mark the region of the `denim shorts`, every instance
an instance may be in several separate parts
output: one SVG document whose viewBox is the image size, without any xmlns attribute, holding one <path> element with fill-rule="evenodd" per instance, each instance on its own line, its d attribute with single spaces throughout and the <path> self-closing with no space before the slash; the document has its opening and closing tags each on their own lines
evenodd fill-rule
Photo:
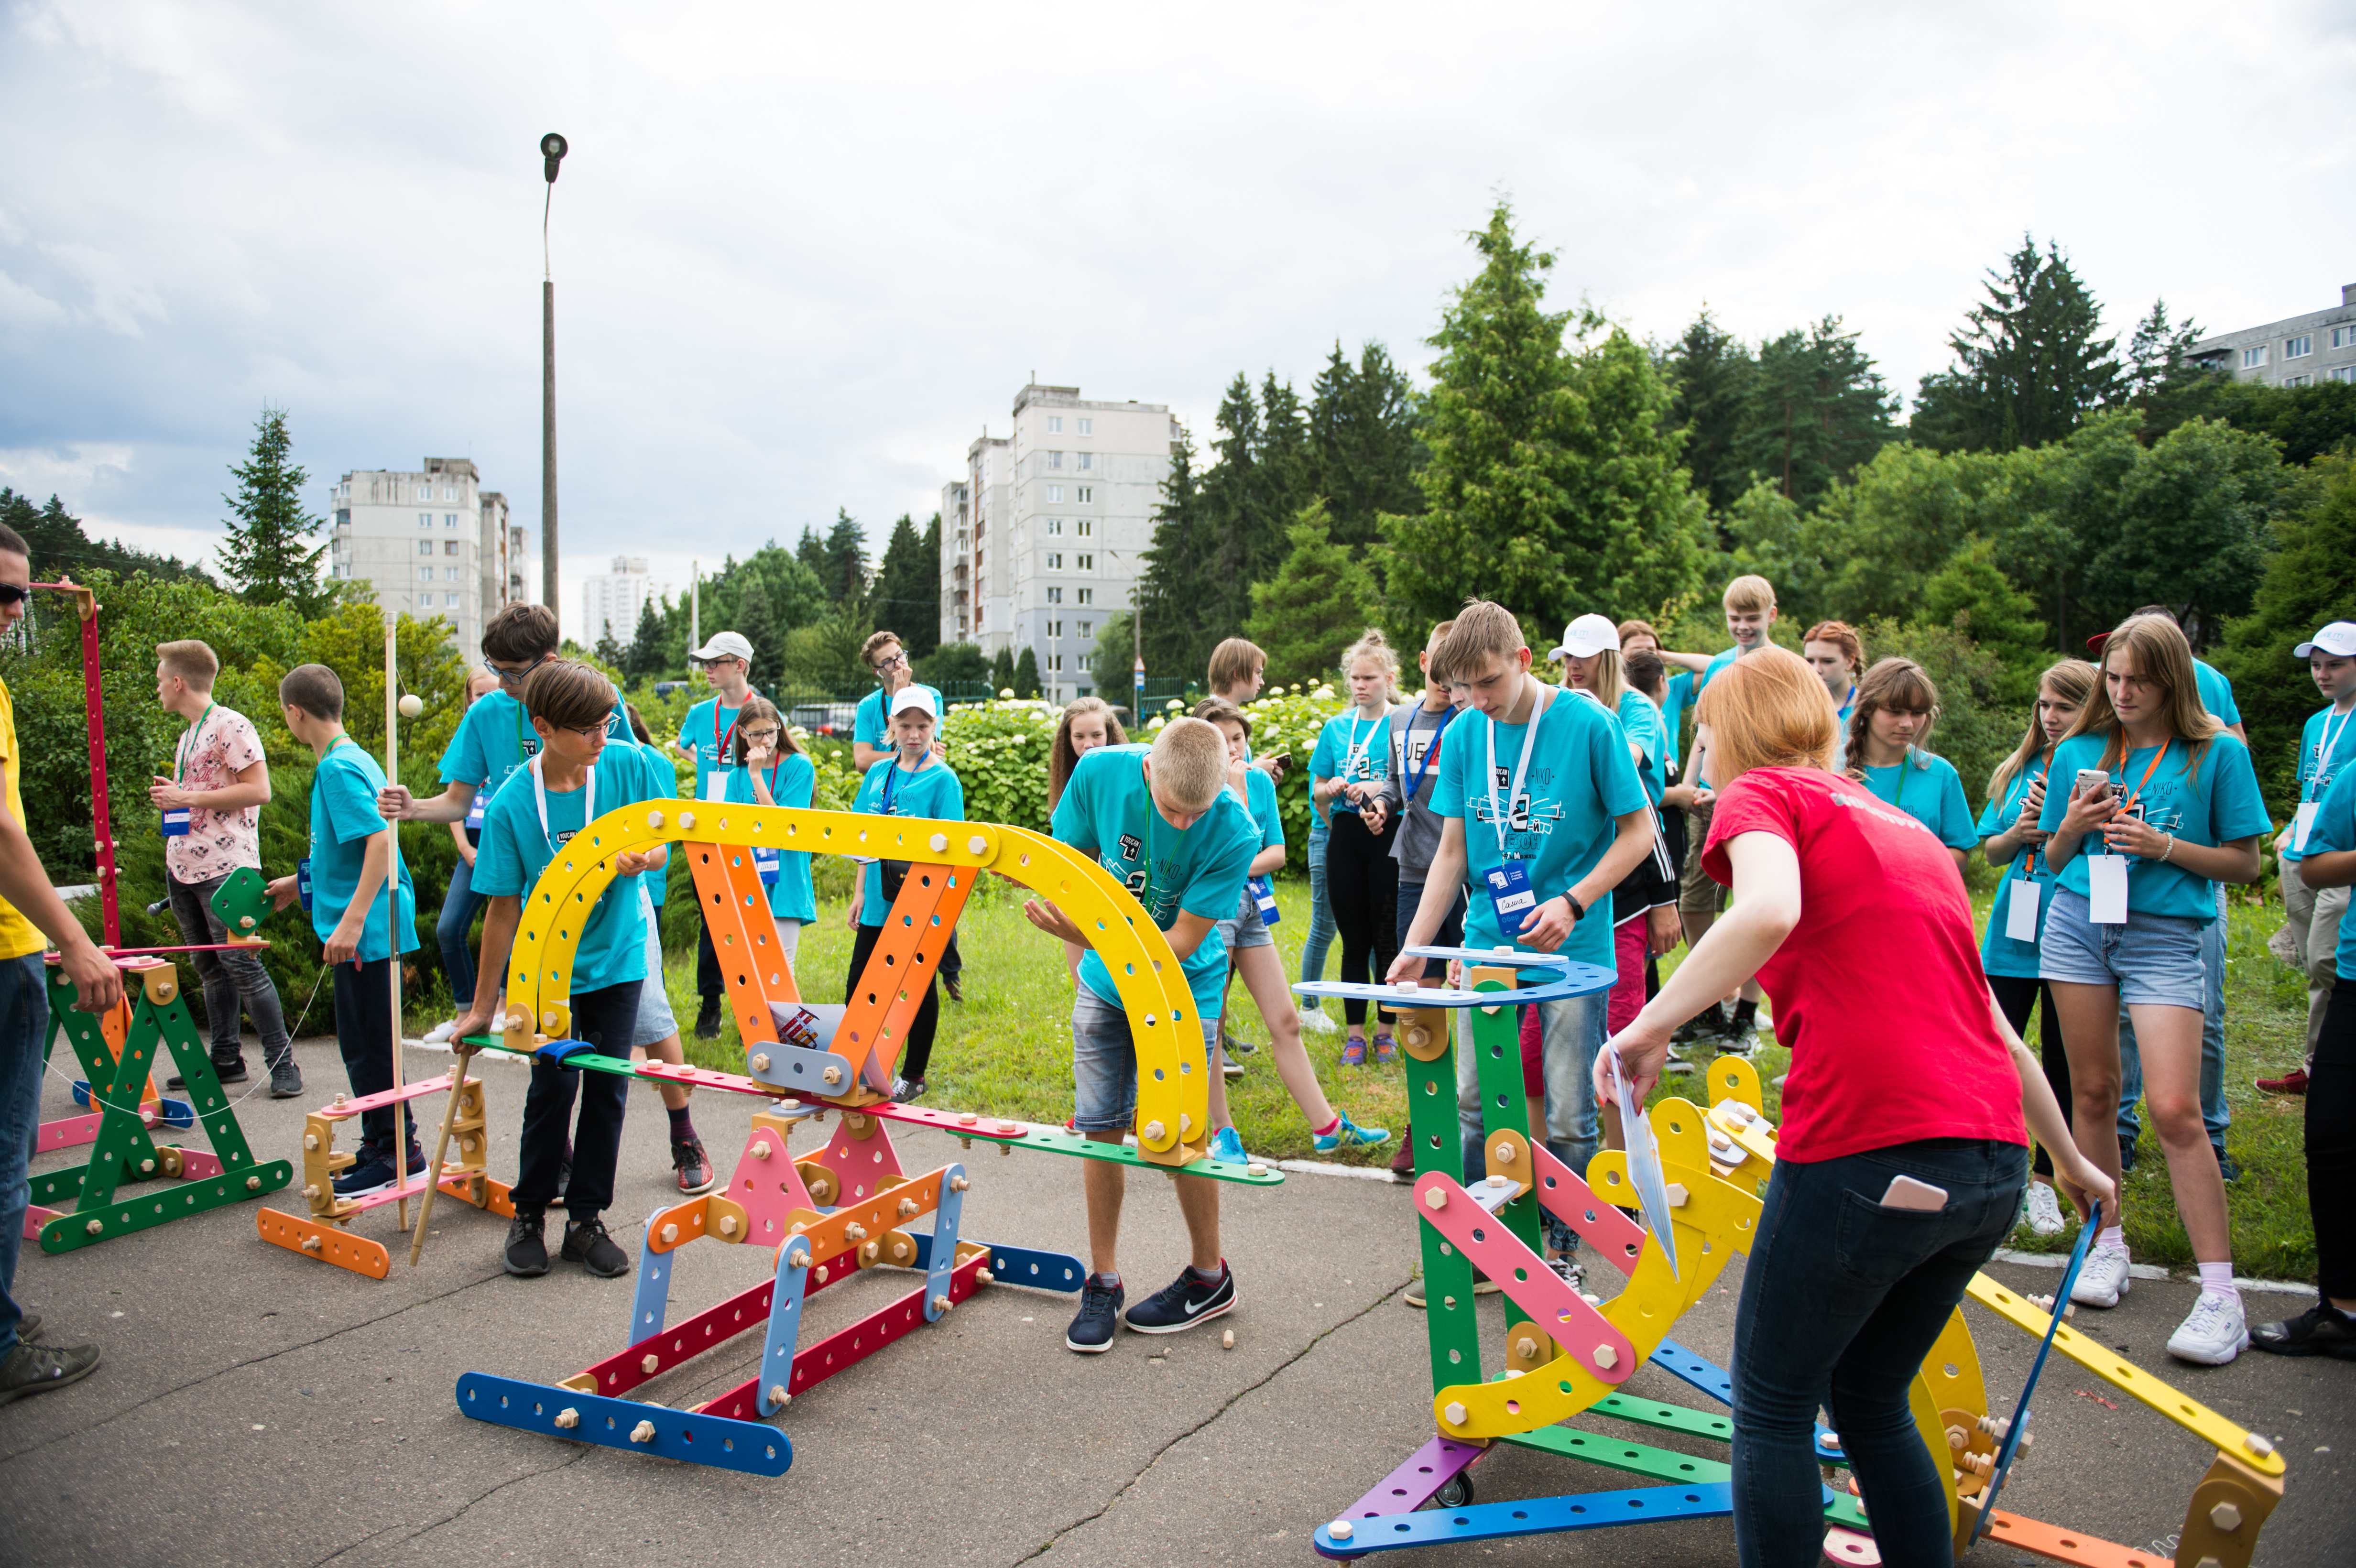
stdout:
<svg viewBox="0 0 2356 1568">
<path fill-rule="evenodd" d="M 1398 888 L 1396 933 L 1399 948 L 1404 951 L 1408 933 L 1419 907 L 1425 886 L 1421 881 L 1411 882 L 1402 879 Z M 1463 923 L 1468 905 L 1464 893 L 1460 891 L 1430 945 L 1453 947 L 1463 946 Z"/>
<path fill-rule="evenodd" d="M 1243 949 L 1274 946 L 1274 939 L 1261 917 L 1255 896 L 1248 884 L 1240 896 L 1237 913 L 1235 917 L 1216 923 L 1216 928 L 1228 953 L 1232 955 Z"/>
<path fill-rule="evenodd" d="M 641 886 L 640 898 L 647 926 L 646 949 L 646 978 L 640 987 L 636 1018 L 629 1044 L 634 1048 L 649 1046 L 680 1032 L 668 997 L 660 944 L 659 913 Z"/>
<path fill-rule="evenodd" d="M 2203 1010 L 2207 981 L 2201 949 L 2204 923 L 2188 918 L 2134 913 L 2126 924 L 2093 924 L 2086 897 L 2056 886 L 2043 928 L 2040 952 L 2040 978 L 2051 983 L 2115 986 L 2126 1005 L 2167 1005 Z"/>
<path fill-rule="evenodd" d="M 1119 1007 L 1106 1003 L 1083 983 L 1078 986 L 1072 1019 L 1076 1112 L 1073 1125 L 1081 1132 L 1126 1130 L 1134 1123 L 1137 1104 L 1137 1059 L 1127 1014 Z M 1219 1029 L 1216 1019 L 1199 1019 L 1203 1046 L 1199 1070 L 1209 1072 L 1210 1049 Z"/>
</svg>

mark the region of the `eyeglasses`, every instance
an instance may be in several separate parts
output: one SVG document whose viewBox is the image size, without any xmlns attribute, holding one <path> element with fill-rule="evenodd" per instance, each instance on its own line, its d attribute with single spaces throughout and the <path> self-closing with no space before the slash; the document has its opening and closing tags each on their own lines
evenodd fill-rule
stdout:
<svg viewBox="0 0 2356 1568">
<path fill-rule="evenodd" d="M 598 739 L 605 733 L 606 722 L 602 721 L 587 726 L 555 726 L 562 731 L 573 735 L 585 741 Z"/>
<path fill-rule="evenodd" d="M 780 732 L 776 727 L 764 729 L 748 729 L 741 731 L 746 740 L 754 741 L 774 741 Z"/>
<path fill-rule="evenodd" d="M 498 664 L 486 661 L 486 668 L 497 677 L 503 685 L 520 685 L 528 677 L 534 667 L 528 665 L 520 667 L 511 668 Z"/>
<path fill-rule="evenodd" d="M 12 605 L 25 603 L 29 597 L 29 589 L 11 583 L 0 582 L 0 605 Z"/>
<path fill-rule="evenodd" d="M 905 667 L 908 661 L 905 653 L 895 653 L 891 655 L 883 656 L 875 660 L 873 667 L 879 671 L 889 668 Z"/>
</svg>

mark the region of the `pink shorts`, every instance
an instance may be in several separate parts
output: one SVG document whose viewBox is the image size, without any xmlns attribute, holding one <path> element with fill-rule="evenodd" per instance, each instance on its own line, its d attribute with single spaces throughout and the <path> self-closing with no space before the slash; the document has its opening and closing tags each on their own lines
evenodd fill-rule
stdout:
<svg viewBox="0 0 2356 1568">
<path fill-rule="evenodd" d="M 1646 1001 L 1645 985 L 1647 918 L 1638 915 L 1615 927 L 1614 943 L 1617 980 L 1608 997 L 1606 1016 L 1607 1038 L 1625 1029 L 1636 1017 Z"/>
</svg>

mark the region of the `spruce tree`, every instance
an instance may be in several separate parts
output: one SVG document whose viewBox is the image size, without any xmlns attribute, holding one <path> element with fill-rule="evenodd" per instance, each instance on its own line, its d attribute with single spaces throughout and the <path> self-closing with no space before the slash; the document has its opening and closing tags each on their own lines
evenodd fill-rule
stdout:
<svg viewBox="0 0 2356 1568">
<path fill-rule="evenodd" d="M 824 570 L 819 574 L 829 598 L 838 604 L 863 597 L 868 588 L 869 565 L 863 528 L 839 507 L 837 519 L 830 528 L 823 545 Z"/>
<path fill-rule="evenodd" d="M 1674 386 L 1670 421 L 1687 436 L 1684 454 L 1695 488 L 1704 496 L 1713 514 L 1724 515 L 1751 485 L 1751 475 L 1735 455 L 1735 445 L 1740 434 L 1756 364 L 1745 344 L 1720 326 L 1707 305 L 1666 354 L 1663 368 Z"/>
<path fill-rule="evenodd" d="M 1014 665 L 1012 678 L 1012 686 L 1018 699 L 1035 699 L 1041 695 L 1042 689 L 1037 656 L 1033 648 L 1026 644 Z"/>
<path fill-rule="evenodd" d="M 620 664 L 624 673 L 633 682 L 668 672 L 669 662 L 664 656 L 664 615 L 658 610 L 656 599 L 650 597 L 644 602 L 632 642 Z"/>
<path fill-rule="evenodd" d="M 1173 449 L 1171 471 L 1161 485 L 1162 499 L 1152 517 L 1152 532 L 1137 592 L 1142 628 L 1142 655 L 1151 672 L 1187 676 L 1207 663 L 1209 649 L 1226 633 L 1214 632 L 1218 597 L 1215 585 L 1214 554 L 1191 440 L 1183 432 Z"/>
<path fill-rule="evenodd" d="M 929 558 L 910 516 L 904 513 L 894 526 L 876 580 L 873 602 L 881 625 L 896 631 L 912 659 L 929 653 L 938 645 L 939 586 L 936 520 L 936 546 Z"/>
<path fill-rule="evenodd" d="M 1015 664 L 1011 649 L 1002 645 L 992 661 L 990 678 L 992 697 L 1015 688 Z"/>
<path fill-rule="evenodd" d="M 1989 271 L 1985 285 L 1987 299 L 1966 313 L 1965 324 L 1949 341 L 1956 359 L 1949 369 L 1924 377 L 1910 430 L 1912 440 L 1943 450 L 2005 451 L 2049 443 L 2071 434 L 2089 413 L 2117 400 L 2121 374 L 2114 338 L 2098 338 L 2102 308 L 2053 240 L 2040 253 L 2032 237 L 2025 235 L 2021 248 L 2008 258 L 2005 272 Z"/>
<path fill-rule="evenodd" d="M 1268 679 L 1279 685 L 1333 679 L 1342 653 L 1375 620 L 1379 602 L 1370 573 L 1345 545 L 1332 540 L 1328 505 L 1320 499 L 1302 507 L 1287 532 L 1290 552 L 1271 580 L 1250 585 L 1253 610 L 1244 634 L 1268 654 Z"/>
<path fill-rule="evenodd" d="M 1804 508 L 1814 504 L 1836 480 L 1845 478 L 1893 437 L 1897 401 L 1852 333 L 1843 331 L 1840 318 L 1828 315 L 1806 330 L 1795 329 L 1761 346 L 1742 401 L 1740 428 L 1731 454 L 1733 462 Z"/>
<path fill-rule="evenodd" d="M 1376 519 L 1380 514 L 1411 515 L 1421 510 L 1423 497 L 1413 478 L 1420 455 L 1418 407 L 1412 387 L 1378 341 L 1365 343 L 1355 366 L 1344 355 L 1338 340 L 1313 385 L 1308 420 L 1312 475 L 1310 493 L 1324 497 L 1329 507 L 1333 539 L 1362 556 L 1379 540 Z"/>
<path fill-rule="evenodd" d="M 316 614 L 332 596 L 320 582 L 319 569 L 327 546 L 307 547 L 305 542 L 323 520 L 304 511 L 300 493 L 308 477 L 305 470 L 290 464 L 291 443 L 284 411 L 264 406 L 247 463 L 230 468 L 238 484 L 238 494 L 222 497 L 234 515 L 224 523 L 226 537 L 215 552 L 221 571 L 251 604 L 291 604 L 307 617 Z"/>
</svg>

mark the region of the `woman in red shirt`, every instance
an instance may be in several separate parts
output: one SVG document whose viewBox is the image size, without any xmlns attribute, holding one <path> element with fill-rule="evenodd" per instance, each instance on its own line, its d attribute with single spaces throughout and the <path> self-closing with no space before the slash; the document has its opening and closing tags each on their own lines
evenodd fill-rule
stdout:
<svg viewBox="0 0 2356 1568">
<path fill-rule="evenodd" d="M 1718 799 L 1702 864 L 1735 902 L 1598 1062 L 1601 1087 L 1613 1051 L 1641 1096 L 1658 1080 L 1674 1028 L 1755 975 L 1772 998 L 1778 1035 L 1793 1051 L 1776 1164 L 1741 1285 L 1734 1349 L 1733 1514 L 1740 1563 L 1806 1568 L 1819 1561 L 1824 1520 L 1812 1428 L 1820 1405 L 1829 1412 L 1870 1511 L 1880 1560 L 1889 1564 L 1952 1564 L 1946 1483 L 1915 1432 L 1908 1387 L 1971 1279 L 2011 1230 L 2019 1211 L 2030 1131 L 2057 1155 L 2065 1191 L 2114 1202 L 2112 1181 L 2078 1152 L 2040 1068 L 1997 1011 L 1980 964 L 1970 904 L 1954 858 L 1927 827 L 1830 769 L 1837 719 L 1824 685 L 1798 656 L 1770 647 L 1729 667 L 1705 690 L 1698 717 L 1715 737 L 1705 765 Z"/>
</svg>

